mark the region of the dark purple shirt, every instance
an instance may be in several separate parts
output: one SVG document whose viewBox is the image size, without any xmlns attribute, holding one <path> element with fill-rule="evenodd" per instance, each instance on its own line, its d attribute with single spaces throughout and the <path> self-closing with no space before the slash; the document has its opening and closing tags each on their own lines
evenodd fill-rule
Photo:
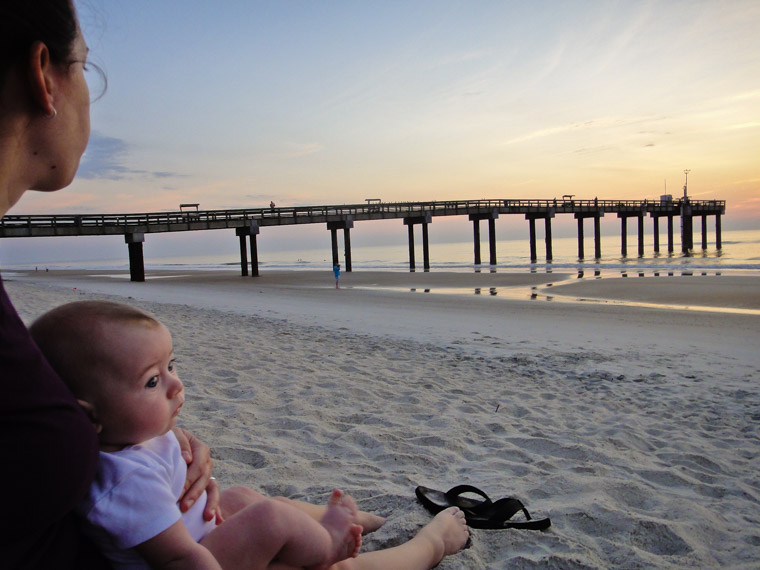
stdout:
<svg viewBox="0 0 760 570">
<path fill-rule="evenodd" d="M 11 303 L 0 279 L 0 458 L 0 476 L 1 504 L 5 507 L 0 518 L 0 567 L 16 569 L 102 569 L 107 567 L 81 535 L 71 510 L 84 495 L 95 474 L 98 456 L 98 442 L 93 426 L 68 389 L 43 357 Z"/>
</svg>

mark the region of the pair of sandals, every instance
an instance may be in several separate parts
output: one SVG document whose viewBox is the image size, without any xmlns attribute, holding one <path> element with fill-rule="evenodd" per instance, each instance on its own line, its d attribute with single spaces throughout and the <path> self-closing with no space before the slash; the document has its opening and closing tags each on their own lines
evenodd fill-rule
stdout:
<svg viewBox="0 0 760 570">
<path fill-rule="evenodd" d="M 468 526 L 478 529 L 502 529 L 511 528 L 533 530 L 543 530 L 549 528 L 551 523 L 549 518 L 533 520 L 522 502 L 517 499 L 508 497 L 493 501 L 481 489 L 468 485 L 458 485 L 448 491 L 443 492 L 421 486 L 415 488 L 415 493 L 418 499 L 426 509 L 435 514 L 449 507 L 456 506 L 464 513 Z M 523 511 L 526 521 L 513 521 L 509 520 L 519 511 Z M 483 500 L 474 499 L 462 496 L 467 493 L 479 495 Z"/>
</svg>

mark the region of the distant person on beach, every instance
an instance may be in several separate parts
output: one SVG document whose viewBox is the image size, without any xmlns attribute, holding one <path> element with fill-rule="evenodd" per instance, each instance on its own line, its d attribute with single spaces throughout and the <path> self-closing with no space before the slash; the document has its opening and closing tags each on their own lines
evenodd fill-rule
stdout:
<svg viewBox="0 0 760 570">
<path fill-rule="evenodd" d="M 270 209 L 273 210 L 275 209 L 275 203 L 272 201 L 270 201 Z"/>
<path fill-rule="evenodd" d="M 334 275 L 335 279 L 335 283 L 336 289 L 339 289 L 339 281 L 341 273 L 340 264 L 336 264 L 333 268 Z"/>
<path fill-rule="evenodd" d="M 98 456 L 97 437 L 90 421 L 34 343 L 0 281 L 0 431 L 0 446 L 6 459 L 0 473 L 0 488 L 6 490 L 0 533 L 0 566 L 10 569 L 101 570 L 110 566 L 82 534 L 72 511 L 95 477 Z M 90 95 L 84 71 L 94 69 L 88 61 L 88 51 L 72 0 L 3 0 L 0 4 L 0 217 L 4 216 L 28 190 L 42 191 L 42 196 L 70 185 L 88 142 L 90 130 Z M 210 479 L 212 464 L 208 447 L 187 431 L 175 428 L 188 467 L 181 507 L 185 511 L 206 489 L 209 495 L 204 516 L 211 519 L 219 497 L 216 482 Z"/>
<path fill-rule="evenodd" d="M 88 522 L 88 532 L 113 563 L 155 568 L 169 567 L 168 560 L 199 563 L 192 567 L 232 569 L 282 567 L 327 568 L 338 561 L 336 568 L 428 569 L 463 546 L 468 536 L 463 513 L 456 508 L 442 512 L 411 541 L 394 548 L 358 555 L 363 522 L 374 531 L 384 520 L 358 510 L 352 499 L 335 490 L 325 508 L 282 499 L 270 499 L 239 486 L 221 493 L 216 525 L 202 520 L 204 496 L 190 512 L 181 515 L 176 503 L 184 481 L 184 463 L 172 431 L 184 401 L 184 389 L 175 369 L 171 335 L 166 327 L 149 314 L 127 305 L 103 301 L 85 301 L 66 304 L 39 317 L 30 328 L 33 338 L 78 399 L 96 427 L 100 448 L 99 474 L 77 510 Z"/>
</svg>

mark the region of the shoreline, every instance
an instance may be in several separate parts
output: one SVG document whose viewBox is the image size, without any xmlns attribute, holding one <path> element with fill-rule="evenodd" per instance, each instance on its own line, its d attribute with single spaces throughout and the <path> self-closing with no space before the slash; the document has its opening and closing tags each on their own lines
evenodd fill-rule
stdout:
<svg viewBox="0 0 760 570">
<path fill-rule="evenodd" d="M 520 273 L 460 273 L 356 272 L 341 277 L 341 290 L 335 290 L 332 272 L 292 271 L 271 272 L 255 278 L 215 271 L 165 271 L 142 283 L 130 282 L 126 272 L 51 271 L 46 273 L 32 271 L 6 279 L 68 289 L 79 294 L 97 293 L 147 301 L 213 309 L 244 315 L 276 319 L 299 324 L 448 345 L 455 343 L 478 351 L 498 354 L 502 347 L 515 346 L 517 337 L 522 346 L 539 352 L 548 346 L 564 351 L 593 346 L 601 349 L 631 346 L 645 350 L 657 346 L 677 346 L 686 339 L 699 350 L 714 350 L 716 336 L 723 340 L 723 349 L 740 357 L 754 357 L 760 322 L 755 312 L 760 306 L 760 277 L 710 276 L 577 280 L 572 274 Z M 426 288 L 441 288 L 480 289 L 482 294 L 424 294 Z M 664 308 L 646 306 L 658 294 L 676 303 Z M 732 309 L 742 302 L 742 312 L 712 311 L 698 303 L 724 304 L 718 309 Z M 600 302 L 571 300 L 583 293 L 600 297 Z M 553 301 L 564 289 L 572 293 L 561 302 Z M 692 307 L 682 311 L 685 294 Z M 495 296 L 486 293 L 492 286 L 500 293 Z M 490 342 L 474 341 L 481 336 L 492 338 Z"/>
<path fill-rule="evenodd" d="M 378 293 L 423 293 L 437 295 L 488 296 L 510 301 L 543 300 L 580 304 L 613 302 L 619 306 L 644 307 L 668 310 L 695 310 L 760 315 L 760 274 L 723 274 L 719 272 L 689 272 L 647 275 L 641 271 L 635 274 L 600 272 L 586 276 L 586 272 L 559 271 L 555 272 L 444 272 L 358 271 L 341 274 L 341 289 L 345 291 L 359 290 Z M 301 270 L 268 271 L 255 278 L 242 276 L 228 271 L 198 269 L 178 270 L 155 270 L 146 276 L 146 283 L 162 280 L 170 280 L 209 285 L 231 286 L 249 284 L 251 288 L 258 287 L 262 290 L 311 290 L 332 289 L 332 273 L 327 271 Z M 46 272 L 31 270 L 17 270 L 3 273 L 6 280 L 19 279 L 44 282 L 123 282 L 129 280 L 129 272 L 122 270 L 54 270 Z M 133 284 L 138 288 L 150 285 Z"/>
</svg>

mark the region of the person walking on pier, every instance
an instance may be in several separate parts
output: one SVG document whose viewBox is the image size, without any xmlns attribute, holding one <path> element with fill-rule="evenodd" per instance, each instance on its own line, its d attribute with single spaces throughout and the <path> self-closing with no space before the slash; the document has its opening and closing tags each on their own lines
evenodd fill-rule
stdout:
<svg viewBox="0 0 760 570">
<path fill-rule="evenodd" d="M 335 279 L 335 283 L 336 289 L 339 289 L 339 280 L 341 273 L 340 264 L 336 264 L 333 268 L 334 275 Z"/>
</svg>

